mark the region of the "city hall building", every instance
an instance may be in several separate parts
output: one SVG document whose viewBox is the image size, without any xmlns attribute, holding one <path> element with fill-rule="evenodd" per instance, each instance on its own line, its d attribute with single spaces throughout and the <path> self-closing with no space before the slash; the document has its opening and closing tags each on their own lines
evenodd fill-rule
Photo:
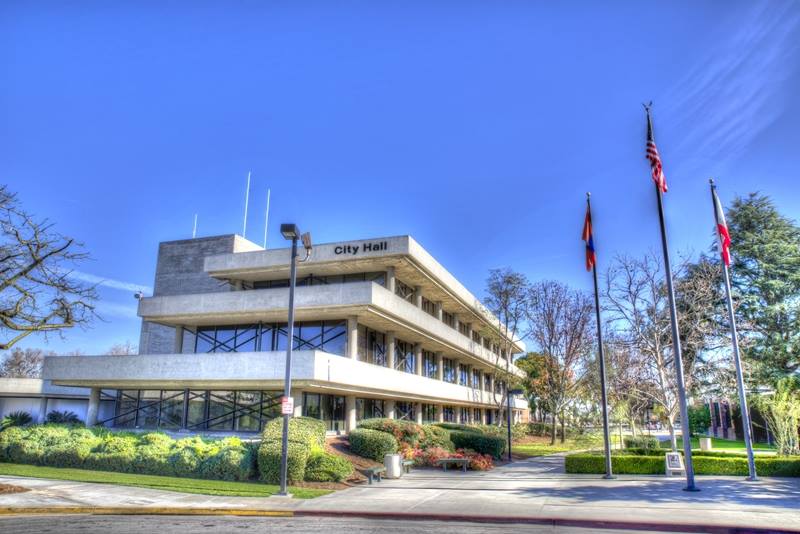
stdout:
<svg viewBox="0 0 800 534">
<path fill-rule="evenodd" d="M 494 423 L 503 413 L 498 409 L 505 385 L 495 378 L 497 369 L 523 375 L 503 354 L 504 332 L 476 298 L 409 235 L 317 245 L 308 260 L 298 263 L 294 336 L 290 342 L 287 334 L 290 248 L 265 250 L 235 234 L 160 243 L 153 296 L 140 299 L 138 313 L 142 320 L 139 355 L 125 356 L 75 356 L 46 358 L 43 377 L 58 386 L 90 388 L 86 422 L 122 428 L 155 428 L 172 431 L 213 432 L 258 432 L 267 421 L 279 415 L 288 342 L 293 343 L 292 382 L 294 414 L 322 419 L 330 432 L 347 432 L 362 418 L 387 417 L 420 422 Z M 528 411 L 525 400 L 514 398 L 512 414 L 515 421 L 527 421 Z M 113 416 L 98 407 L 113 401 Z M 521 342 L 513 341 L 514 354 L 526 350 Z"/>
</svg>

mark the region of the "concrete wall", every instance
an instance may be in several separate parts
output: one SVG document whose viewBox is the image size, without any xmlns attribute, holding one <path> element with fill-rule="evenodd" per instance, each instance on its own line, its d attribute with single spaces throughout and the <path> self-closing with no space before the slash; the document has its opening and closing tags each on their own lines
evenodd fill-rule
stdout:
<svg viewBox="0 0 800 534">
<path fill-rule="evenodd" d="M 251 251 L 262 248 L 236 235 L 225 235 L 212 237 L 163 242 L 159 246 L 154 285 L 154 296 L 185 295 L 203 293 L 226 292 L 232 289 L 231 285 L 226 281 L 213 278 L 204 271 L 204 259 L 210 255 Z M 139 348 L 140 354 L 160 354 L 174 352 L 175 328 L 143 321 L 141 329 Z"/>
<path fill-rule="evenodd" d="M 0 418 L 17 411 L 23 411 L 29 413 L 33 418 L 35 422 L 44 422 L 47 413 L 54 411 L 72 411 L 82 420 L 86 420 L 89 392 L 88 388 L 67 387 L 54 385 L 49 381 L 40 379 L 18 379 L 0 378 Z M 101 400 L 98 419 L 102 421 L 114 416 L 114 401 Z"/>
</svg>

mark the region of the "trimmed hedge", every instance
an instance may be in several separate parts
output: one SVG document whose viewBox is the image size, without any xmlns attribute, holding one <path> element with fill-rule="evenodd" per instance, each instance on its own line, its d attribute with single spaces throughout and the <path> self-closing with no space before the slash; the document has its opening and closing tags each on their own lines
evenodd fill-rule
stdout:
<svg viewBox="0 0 800 534">
<path fill-rule="evenodd" d="M 255 474 L 255 458 L 252 449 L 238 438 L 208 439 L 197 437 L 186 438 L 177 441 L 160 432 L 137 434 L 129 432 L 115 432 L 101 428 L 91 429 L 48 424 L 30 427 L 8 429 L 0 433 L 0 461 L 58 467 L 67 467 L 119 472 L 227 480 L 247 480 Z"/>
<path fill-rule="evenodd" d="M 398 450 L 398 442 L 393 435 L 386 432 L 364 428 L 357 428 L 349 432 L 350 447 L 353 453 L 382 463 L 386 454 L 395 454 Z"/>
<path fill-rule="evenodd" d="M 372 418 L 363 420 L 358 424 L 358 428 L 363 429 L 375 430 L 391 434 L 398 443 L 405 443 L 414 448 L 419 446 L 424 437 L 424 433 L 423 426 L 409 421 L 386 418 Z"/>
<path fill-rule="evenodd" d="M 748 476 L 747 457 L 742 455 L 712 456 L 707 453 L 702 454 L 693 454 L 693 463 L 696 475 L 717 475 Z M 612 470 L 618 474 L 665 474 L 664 454 L 647 456 L 637 455 L 612 455 Z M 755 459 L 757 474 L 765 476 L 792 477 L 800 477 L 800 456 L 784 457 L 757 457 Z M 601 454 L 583 453 L 568 455 L 565 460 L 566 473 L 600 474 L 605 472 L 604 458 Z"/>
<path fill-rule="evenodd" d="M 469 431 L 450 431 L 450 438 L 456 449 L 469 449 L 482 454 L 487 454 L 497 459 L 501 457 L 506 447 L 506 440 L 502 438 Z"/>
<path fill-rule="evenodd" d="M 278 441 L 269 441 L 261 444 L 258 450 L 258 466 L 261 480 L 271 484 L 280 484 L 281 474 L 282 443 Z M 287 464 L 287 481 L 291 483 L 299 482 L 304 480 L 309 453 L 309 448 L 302 443 L 290 440 L 288 447 Z"/>
<path fill-rule="evenodd" d="M 340 482 L 347 479 L 353 472 L 353 467 L 351 463 L 343 457 L 328 453 L 314 453 L 309 456 L 306 467 L 305 476 L 305 480 L 309 481 L 326 482 Z"/>
<path fill-rule="evenodd" d="M 440 447 L 452 451 L 454 446 L 450 438 L 450 431 L 444 428 L 434 425 L 422 425 L 422 430 L 423 436 L 419 443 L 419 448 L 426 449 L 434 447 Z"/>
<path fill-rule="evenodd" d="M 308 447 L 312 452 L 317 451 L 323 451 L 325 446 L 326 427 L 325 423 L 321 420 L 308 417 L 293 417 L 289 419 L 289 441 L 300 443 Z M 281 441 L 283 428 L 283 418 L 276 418 L 267 423 L 262 434 L 262 442 Z"/>
</svg>

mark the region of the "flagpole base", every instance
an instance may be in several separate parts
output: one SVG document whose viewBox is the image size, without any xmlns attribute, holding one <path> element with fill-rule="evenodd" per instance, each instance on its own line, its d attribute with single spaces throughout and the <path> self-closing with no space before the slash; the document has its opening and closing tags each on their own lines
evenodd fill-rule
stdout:
<svg viewBox="0 0 800 534">
<path fill-rule="evenodd" d="M 688 486 L 684 488 L 683 487 L 683 491 L 692 492 L 697 492 L 701 491 L 700 488 L 699 488 L 695 486 Z"/>
<path fill-rule="evenodd" d="M 617 478 L 616 476 L 607 474 L 605 476 L 604 474 L 602 478 L 606 480 L 612 480 Z"/>
<path fill-rule="evenodd" d="M 751 482 L 760 482 L 760 479 L 756 476 L 754 476 L 752 477 L 749 476 L 745 478 L 746 481 Z"/>
</svg>

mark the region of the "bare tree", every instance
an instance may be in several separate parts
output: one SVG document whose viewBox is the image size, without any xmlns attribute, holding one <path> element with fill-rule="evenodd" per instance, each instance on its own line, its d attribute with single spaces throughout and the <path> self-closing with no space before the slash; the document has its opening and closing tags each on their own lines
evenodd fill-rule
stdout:
<svg viewBox="0 0 800 534">
<path fill-rule="evenodd" d="M 593 330 L 593 303 L 586 294 L 571 289 L 566 285 L 556 281 L 544 281 L 532 285 L 529 294 L 529 306 L 527 311 L 529 334 L 537 349 L 546 358 L 547 366 L 541 391 L 542 399 L 552 417 L 551 443 L 555 443 L 558 419 L 562 428 L 561 441 L 565 441 L 565 410 L 574 399 L 585 378 L 594 337 Z"/>
<path fill-rule="evenodd" d="M 520 332 L 525 320 L 528 301 L 529 282 L 525 275 L 514 271 L 508 268 L 491 270 L 487 279 L 486 296 L 484 303 L 486 310 L 497 319 L 497 329 L 504 334 L 500 336 L 486 328 L 482 333 L 495 360 L 492 369 L 492 378 L 495 385 L 492 395 L 500 413 L 505 415 L 508 389 L 518 384 L 519 378 L 510 369 L 515 351 L 515 343 L 521 340 Z M 505 418 L 499 417 L 498 426 Z"/>
<path fill-rule="evenodd" d="M 607 272 L 604 299 L 614 326 L 632 359 L 638 362 L 636 369 L 640 376 L 632 385 L 636 396 L 647 399 L 660 408 L 668 425 L 673 448 L 678 447 L 674 427 L 679 411 L 667 293 L 660 261 L 652 252 L 640 258 L 618 256 Z M 684 372 L 687 391 L 695 388 L 697 379 L 704 371 L 705 363 L 702 358 L 716 327 L 714 308 L 718 295 L 715 285 L 718 275 L 710 264 L 696 265 L 683 261 L 674 275 L 676 282 L 676 297 L 682 345 L 684 349 Z"/>
<path fill-rule="evenodd" d="M 28 348 L 24 349 L 18 348 L 14 348 L 11 352 L 6 354 L 4 359 L 0 365 L 0 377 L 13 378 L 41 378 L 43 361 L 45 356 L 55 355 L 51 352 L 47 353 L 40 349 Z"/>
<path fill-rule="evenodd" d="M 85 325 L 94 315 L 94 302 L 96 298 L 94 287 L 85 285 L 70 276 L 70 266 L 88 257 L 77 242 L 54 232 L 52 224 L 46 220 L 36 221 L 27 213 L 20 208 L 15 195 L 9 192 L 5 186 L 0 186 L 0 331 L 4 336 L 4 340 L 0 340 L 0 350 L 8 349 L 25 337 L 35 332 L 52 333 L 78 325 Z"/>
<path fill-rule="evenodd" d="M 112 346 L 108 349 L 107 354 L 110 355 L 116 355 L 120 356 L 135 355 L 139 352 L 137 346 L 133 345 L 130 340 L 127 340 L 123 343 L 119 343 Z"/>
</svg>

